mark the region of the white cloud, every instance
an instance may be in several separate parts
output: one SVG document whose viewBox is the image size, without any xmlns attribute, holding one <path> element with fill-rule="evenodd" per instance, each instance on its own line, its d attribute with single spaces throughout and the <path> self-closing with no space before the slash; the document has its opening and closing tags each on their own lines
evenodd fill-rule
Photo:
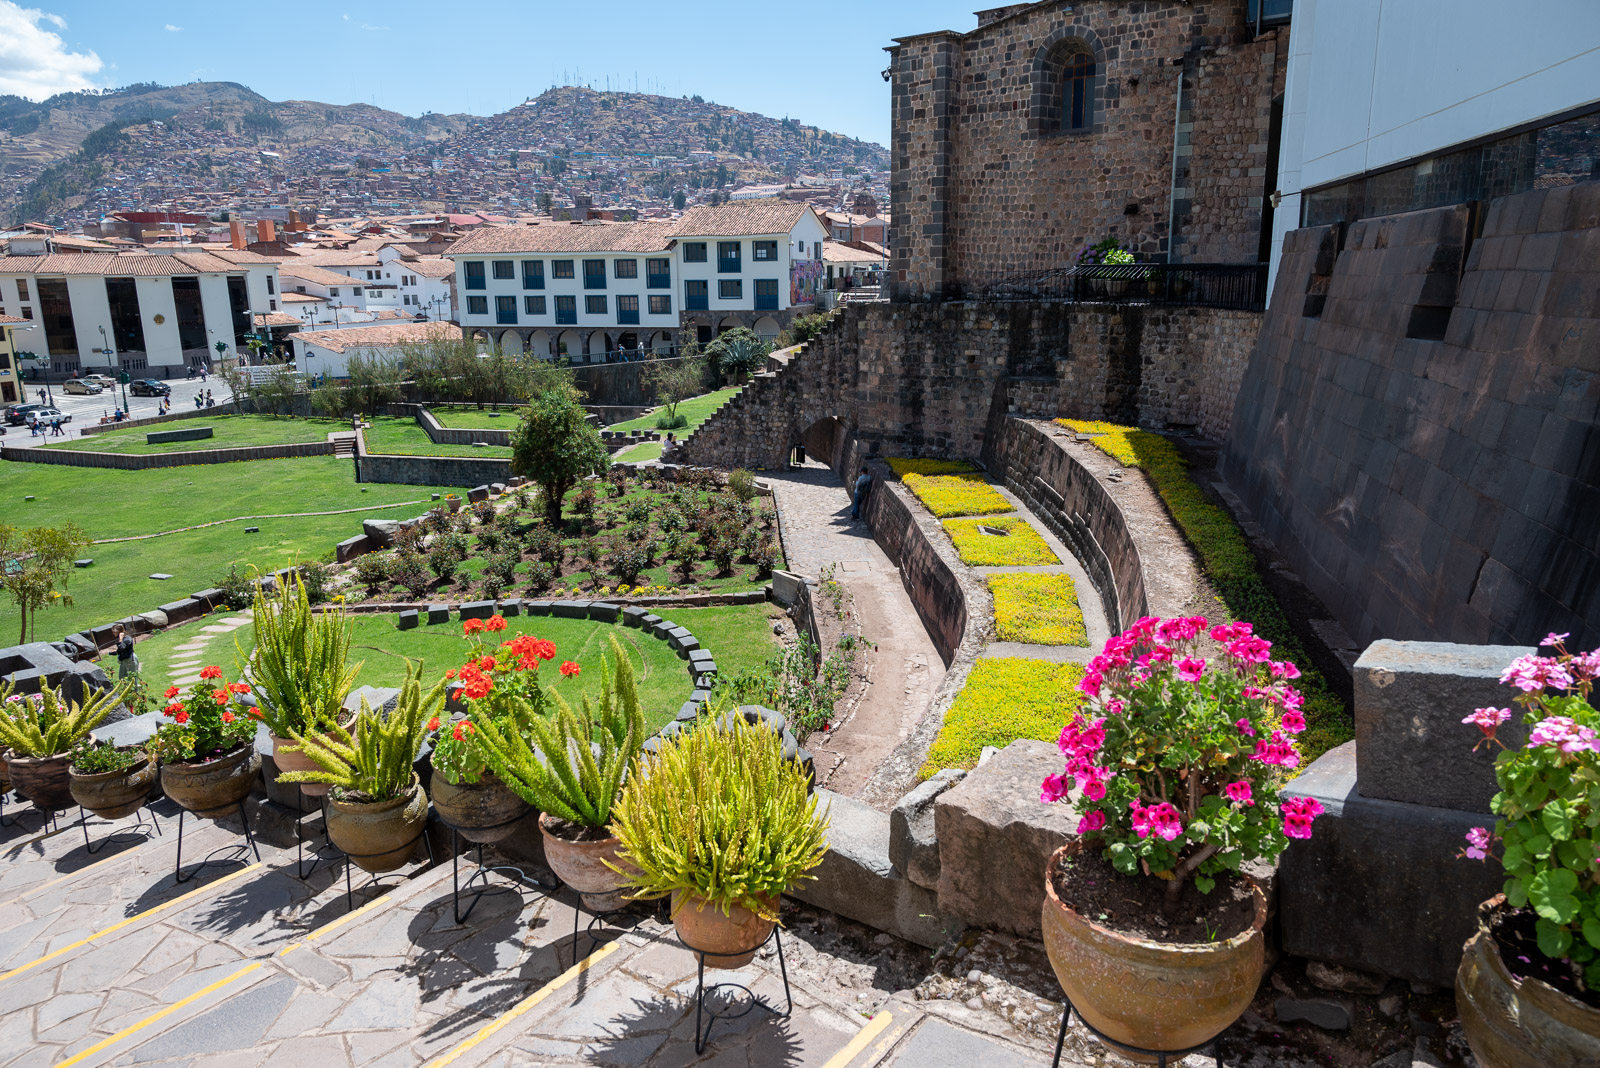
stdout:
<svg viewBox="0 0 1600 1068">
<path fill-rule="evenodd" d="M 182 27 L 169 23 L 164 26 L 166 31 L 175 33 L 182 32 Z"/>
<path fill-rule="evenodd" d="M 12 0 L 0 0 L 0 94 L 13 94 L 34 100 L 42 100 L 54 94 L 99 87 L 94 77 L 105 65 L 94 52 L 79 53 L 71 51 L 57 34 L 41 27 L 40 23 L 48 23 L 62 29 L 66 28 L 65 20 L 58 16 L 20 6 Z"/>
<path fill-rule="evenodd" d="M 391 29 L 389 26 L 371 25 L 364 23 L 362 23 L 360 28 L 365 31 L 386 31 Z"/>
</svg>

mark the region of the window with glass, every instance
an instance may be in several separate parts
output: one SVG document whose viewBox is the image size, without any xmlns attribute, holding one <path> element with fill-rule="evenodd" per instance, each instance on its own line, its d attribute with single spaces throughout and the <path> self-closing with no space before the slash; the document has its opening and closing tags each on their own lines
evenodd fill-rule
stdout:
<svg viewBox="0 0 1600 1068">
<path fill-rule="evenodd" d="M 728 300 L 742 299 L 742 279 L 721 279 L 719 283 L 719 299 Z"/>
<path fill-rule="evenodd" d="M 565 259 L 567 260 L 553 260 L 551 264 L 551 276 L 557 279 L 571 279 L 575 278 L 574 267 L 575 260 Z"/>
<path fill-rule="evenodd" d="M 619 295 L 617 302 L 617 320 L 620 325 L 636 325 L 640 323 L 639 297 L 632 295 Z"/>
<path fill-rule="evenodd" d="M 778 281 L 774 279 L 759 279 L 754 281 L 754 298 L 756 310 L 779 310 L 779 296 Z"/>
<path fill-rule="evenodd" d="M 741 271 L 741 243 L 736 241 L 718 242 L 718 272 L 723 273 L 731 273 Z"/>
<path fill-rule="evenodd" d="M 470 296 L 467 298 L 468 306 L 468 313 L 471 315 L 487 315 L 487 297 L 483 296 Z"/>
<path fill-rule="evenodd" d="M 576 298 L 572 296 L 556 296 L 555 304 L 556 321 L 558 325 L 566 325 L 575 324 L 577 320 L 576 307 Z"/>
<path fill-rule="evenodd" d="M 752 259 L 758 261 L 775 261 L 778 257 L 776 241 L 752 241 Z"/>
<path fill-rule="evenodd" d="M 506 260 L 493 261 L 493 277 L 497 280 L 511 280 L 514 276 L 514 261 Z"/>
<path fill-rule="evenodd" d="M 707 262 L 707 242 L 687 242 L 682 245 L 683 258 L 685 262 L 700 263 Z"/>
<path fill-rule="evenodd" d="M 274 295 L 276 290 L 273 277 L 271 275 L 267 275 L 265 279 L 266 285 L 266 290 L 269 295 Z"/>
<path fill-rule="evenodd" d="M 511 296 L 496 296 L 496 318 L 497 324 L 509 325 L 517 323 L 516 299 Z"/>
<path fill-rule="evenodd" d="M 671 300 L 669 295 L 651 295 L 648 299 L 648 312 L 653 315 L 664 315 L 671 314 Z"/>
<path fill-rule="evenodd" d="M 708 283 L 704 280 L 690 280 L 685 282 L 685 309 L 689 311 L 708 310 Z"/>
<path fill-rule="evenodd" d="M 542 296 L 524 296 L 524 312 L 530 316 L 542 316 L 546 314 L 546 297 Z"/>
<path fill-rule="evenodd" d="M 583 264 L 585 288 L 605 288 L 606 284 L 605 261 L 601 259 L 586 259 Z"/>
<path fill-rule="evenodd" d="M 670 260 L 666 258 L 652 258 L 646 260 L 647 278 L 647 288 L 657 288 L 670 289 Z"/>
<path fill-rule="evenodd" d="M 544 289 L 545 283 L 544 264 L 542 260 L 522 260 L 523 284 L 523 289 L 537 290 Z"/>
<path fill-rule="evenodd" d="M 20 301 L 26 302 L 31 299 L 28 280 L 24 278 L 17 279 L 17 288 Z"/>
<path fill-rule="evenodd" d="M 1063 73 L 1062 130 L 1085 131 L 1091 129 L 1093 122 L 1093 83 L 1095 72 L 1095 64 L 1092 56 L 1083 52 L 1076 52 L 1067 58 Z"/>
<path fill-rule="evenodd" d="M 602 316 L 607 314 L 607 298 L 603 295 L 588 295 L 585 299 L 585 314 Z"/>
<path fill-rule="evenodd" d="M 485 270 L 483 261 L 469 261 L 464 264 L 466 289 L 482 289 L 486 288 Z"/>
<path fill-rule="evenodd" d="M 638 261 L 634 259 L 619 259 L 614 261 L 613 273 L 615 278 L 622 279 L 634 279 L 638 277 Z"/>
</svg>

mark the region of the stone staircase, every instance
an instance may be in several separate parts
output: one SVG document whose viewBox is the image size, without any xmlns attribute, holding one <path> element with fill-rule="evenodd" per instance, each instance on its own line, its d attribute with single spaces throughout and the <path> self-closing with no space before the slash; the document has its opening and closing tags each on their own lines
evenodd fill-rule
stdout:
<svg viewBox="0 0 1600 1068">
<path fill-rule="evenodd" d="M 339 457 L 353 458 L 356 454 L 356 433 L 348 432 L 336 432 L 328 434 L 328 441 L 334 446 L 334 456 Z"/>
</svg>

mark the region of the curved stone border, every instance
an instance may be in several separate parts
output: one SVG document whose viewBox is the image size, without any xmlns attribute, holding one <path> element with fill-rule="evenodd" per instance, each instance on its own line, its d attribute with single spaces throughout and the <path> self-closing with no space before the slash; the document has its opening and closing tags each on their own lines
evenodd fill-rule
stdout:
<svg viewBox="0 0 1600 1068">
<path fill-rule="evenodd" d="M 357 434 L 355 462 L 357 483 L 409 484 L 439 487 L 466 486 L 507 482 L 511 476 L 511 462 L 509 458 L 479 457 L 439 457 L 402 454 L 373 453 L 368 450 L 363 432 Z"/>
<path fill-rule="evenodd" d="M 433 443 L 471 446 L 481 442 L 488 445 L 510 447 L 512 432 L 508 430 L 486 429 L 463 429 L 446 427 L 438 421 L 428 406 L 418 406 L 414 413 L 414 418 Z M 509 421 L 514 424 L 517 420 L 513 418 Z M 468 410 L 470 406 L 463 406 L 463 410 Z"/>
<path fill-rule="evenodd" d="M 40 448 L 0 447 L 0 458 L 8 461 L 133 470 L 298 457 L 334 455 L 334 443 L 323 441 L 222 449 L 151 454 L 126 454 Z"/>
</svg>

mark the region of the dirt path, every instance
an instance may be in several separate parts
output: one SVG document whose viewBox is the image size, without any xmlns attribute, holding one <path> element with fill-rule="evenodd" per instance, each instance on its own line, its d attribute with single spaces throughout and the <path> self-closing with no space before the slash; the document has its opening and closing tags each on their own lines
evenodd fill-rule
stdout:
<svg viewBox="0 0 1600 1068">
<path fill-rule="evenodd" d="M 870 683 L 852 714 L 829 735 L 814 735 L 809 743 L 816 761 L 819 783 L 842 794 L 855 795 L 866 785 L 881 762 L 914 731 L 945 675 L 944 664 L 920 621 L 896 569 L 873 540 L 865 524 L 849 520 L 850 496 L 828 467 L 811 461 L 804 467 L 764 476 L 774 485 L 782 515 L 784 541 L 791 570 L 816 580 L 826 564 L 838 565 L 834 575 L 852 594 L 863 637 L 877 645 L 870 657 Z"/>
</svg>

